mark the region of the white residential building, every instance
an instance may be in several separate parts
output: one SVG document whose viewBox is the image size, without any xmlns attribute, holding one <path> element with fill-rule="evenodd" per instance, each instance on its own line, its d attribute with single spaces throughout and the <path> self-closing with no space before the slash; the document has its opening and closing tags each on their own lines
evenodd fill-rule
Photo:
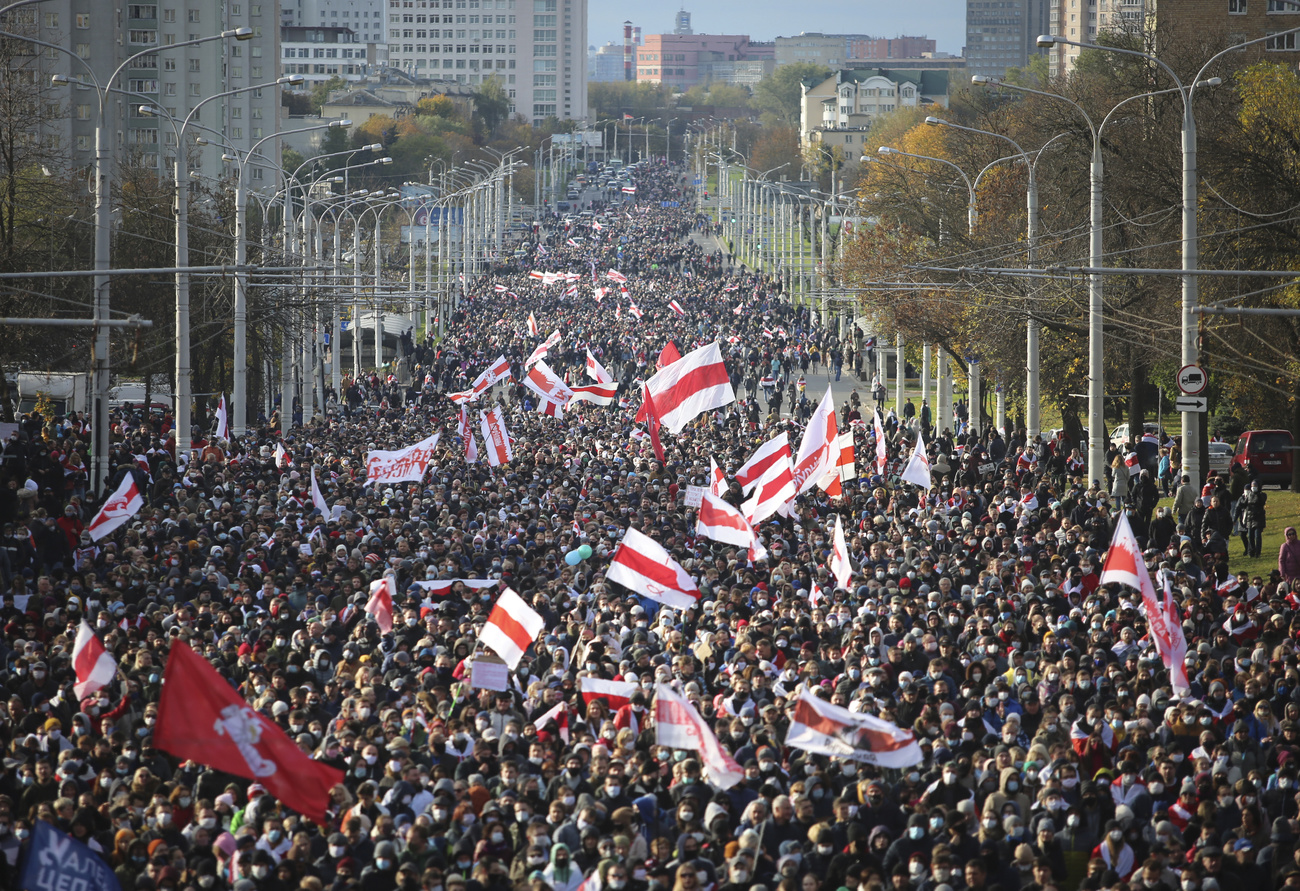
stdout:
<svg viewBox="0 0 1300 891">
<path fill-rule="evenodd" d="M 366 45 L 358 41 L 360 35 L 348 28 L 283 26 L 281 30 L 281 70 L 284 75 L 302 74 L 308 83 L 327 81 L 336 76 L 350 82 L 360 81 L 369 70 L 368 51 L 374 51 L 375 44 Z"/>
<path fill-rule="evenodd" d="M 474 86 L 496 76 L 508 93 L 511 111 L 538 125 L 548 117 L 583 120 L 587 115 L 586 54 L 587 0 L 388 0 L 388 64 L 416 77 L 451 80 Z"/>
<path fill-rule="evenodd" d="M 119 84 L 135 95 L 110 94 L 105 111 L 117 160 L 132 155 L 134 163 L 148 167 L 171 166 L 177 149 L 176 133 L 165 117 L 141 115 L 140 105 L 154 105 L 180 122 L 202 101 L 223 93 L 273 82 L 279 75 L 279 10 L 274 0 L 159 0 L 147 3 L 106 4 L 100 0 L 46 0 L 39 5 L 13 11 L 5 18 L 5 29 L 68 48 L 69 52 L 43 51 L 33 57 L 38 83 L 49 84 L 52 74 L 84 79 L 88 67 L 102 84 L 123 61 L 143 53 L 124 69 Z M 191 168 L 213 177 L 223 172 L 223 143 L 241 151 L 279 128 L 280 108 L 279 89 L 271 85 L 204 103 L 185 136 Z M 61 118 L 43 119 L 44 138 L 68 148 L 74 165 L 88 165 L 93 161 L 99 100 L 91 89 L 64 87 L 45 91 L 47 104 L 60 103 L 67 111 Z M 174 44 L 242 27 L 250 28 L 254 36 L 248 41 L 216 40 L 192 47 L 169 49 Z M 194 136 L 204 136 L 210 144 L 195 147 Z M 253 178 L 275 175 L 258 169 Z"/>
</svg>

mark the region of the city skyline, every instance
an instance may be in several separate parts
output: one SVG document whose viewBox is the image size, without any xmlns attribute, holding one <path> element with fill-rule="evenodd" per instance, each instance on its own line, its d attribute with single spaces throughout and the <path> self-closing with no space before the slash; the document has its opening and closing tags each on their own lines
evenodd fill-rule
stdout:
<svg viewBox="0 0 1300 891">
<path fill-rule="evenodd" d="M 590 0 L 588 44 L 599 46 L 611 41 L 621 43 L 623 22 L 629 20 L 646 34 L 672 32 L 674 13 L 680 8 L 692 14 L 692 26 L 695 33 L 746 34 L 756 41 L 770 41 L 779 36 L 795 36 L 802 32 L 841 33 L 859 33 L 883 37 L 924 36 L 937 40 L 937 51 L 959 55 L 965 43 L 965 0 L 916 0 L 904 5 L 875 2 L 848 7 L 819 0 L 803 5 L 793 15 L 789 4 L 776 0 L 710 0 L 697 6 L 690 3 L 653 8 L 653 13 L 643 17 L 629 13 L 626 4 L 617 4 L 609 0 Z"/>
</svg>

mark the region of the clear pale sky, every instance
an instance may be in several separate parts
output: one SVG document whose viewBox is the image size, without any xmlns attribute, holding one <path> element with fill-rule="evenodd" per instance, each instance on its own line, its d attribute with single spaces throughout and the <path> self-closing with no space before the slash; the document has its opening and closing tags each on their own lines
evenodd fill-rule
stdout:
<svg viewBox="0 0 1300 891">
<path fill-rule="evenodd" d="M 802 32 L 859 33 L 880 37 L 924 36 L 936 39 L 938 51 L 959 54 L 965 42 L 965 0 L 859 0 L 851 3 L 810 0 L 794 3 L 789 0 L 697 0 L 679 6 L 677 2 L 637 4 L 610 0 L 589 0 L 588 44 L 599 46 L 607 42 L 622 43 L 622 22 L 629 20 L 646 34 L 672 32 L 674 13 L 681 7 L 692 13 L 692 28 L 696 33 L 747 34 L 754 40 L 769 41 L 778 36 L 795 36 Z"/>
</svg>

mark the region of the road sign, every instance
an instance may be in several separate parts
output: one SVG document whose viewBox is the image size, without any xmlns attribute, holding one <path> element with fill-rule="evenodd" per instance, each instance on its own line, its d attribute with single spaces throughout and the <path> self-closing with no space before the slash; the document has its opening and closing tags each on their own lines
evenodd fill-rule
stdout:
<svg viewBox="0 0 1300 891">
<path fill-rule="evenodd" d="M 1175 410 L 1179 412 L 1186 412 L 1205 413 L 1208 408 L 1208 398 L 1197 396 L 1183 396 L 1176 399 L 1175 404 Z"/>
<path fill-rule="evenodd" d="M 1188 396 L 1195 396 L 1203 393 L 1208 385 L 1208 376 L 1200 366 L 1194 365 L 1186 365 L 1181 368 L 1177 377 L 1177 382 L 1181 392 Z"/>
</svg>

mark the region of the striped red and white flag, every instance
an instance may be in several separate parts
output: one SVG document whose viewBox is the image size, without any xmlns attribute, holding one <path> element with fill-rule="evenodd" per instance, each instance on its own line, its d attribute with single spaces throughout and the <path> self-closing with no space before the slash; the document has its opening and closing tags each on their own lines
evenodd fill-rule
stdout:
<svg viewBox="0 0 1300 891">
<path fill-rule="evenodd" d="M 473 433 L 467 406 L 462 405 L 459 418 L 459 426 L 458 431 L 464 443 L 464 457 L 467 464 L 475 464 L 478 458 L 477 448 Z"/>
<path fill-rule="evenodd" d="M 581 677 L 580 682 L 580 690 L 583 701 L 588 704 L 597 699 L 605 699 L 612 709 L 617 709 L 629 704 L 631 696 L 640 690 L 639 684 L 591 677 Z"/>
<path fill-rule="evenodd" d="M 516 668 L 530 645 L 545 628 L 545 620 L 511 589 L 506 587 L 499 596 L 479 637 L 481 641 L 500 656 L 512 670 Z"/>
<path fill-rule="evenodd" d="M 831 573 L 835 578 L 838 587 L 848 590 L 851 580 L 852 568 L 843 530 L 842 518 L 837 513 L 836 524 L 832 540 L 832 557 L 830 567 Z"/>
<path fill-rule="evenodd" d="M 117 663 L 83 618 L 78 629 L 72 655 L 72 661 L 76 676 L 74 691 L 79 701 L 104 687 L 113 680 L 117 669 Z"/>
<path fill-rule="evenodd" d="M 635 303 L 629 300 L 629 311 L 635 318 L 640 319 L 642 318 L 644 314 Z"/>
<path fill-rule="evenodd" d="M 712 342 L 689 353 L 651 377 L 647 383 L 665 428 L 676 435 L 700 413 L 725 406 L 736 400 L 718 343 Z"/>
<path fill-rule="evenodd" d="M 390 574 L 385 576 L 371 583 L 369 589 L 370 596 L 365 607 L 365 612 L 373 616 L 382 633 L 390 633 L 393 628 L 393 599 L 396 592 L 396 585 Z"/>
<path fill-rule="evenodd" d="M 578 295 L 578 286 L 576 283 L 568 286 L 565 291 L 565 297 L 576 298 Z"/>
<path fill-rule="evenodd" d="M 479 396 L 500 380 L 510 375 L 510 365 L 504 356 L 499 356 L 497 360 L 477 377 L 473 384 L 472 391 L 475 397 Z"/>
<path fill-rule="evenodd" d="M 538 412 L 548 416 L 563 419 L 564 404 L 540 395 L 537 407 Z"/>
<path fill-rule="evenodd" d="M 680 316 L 685 316 L 685 310 L 676 299 L 670 301 L 669 308 L 674 312 Z"/>
<path fill-rule="evenodd" d="M 617 396 L 618 385 L 614 383 L 599 383 L 594 385 L 584 386 L 576 386 L 572 388 L 573 396 L 570 402 L 587 402 L 601 406 L 608 406 L 613 404 Z"/>
<path fill-rule="evenodd" d="M 496 284 L 493 286 L 496 293 L 504 293 L 508 291 L 508 286 L 501 284 Z"/>
<path fill-rule="evenodd" d="M 668 553 L 661 545 L 635 529 L 628 528 L 606 573 L 607 580 L 619 583 L 633 592 L 670 607 L 682 609 L 693 607 L 698 603 L 700 595 L 696 585 L 689 575 Z"/>
<path fill-rule="evenodd" d="M 558 403 L 562 408 L 573 396 L 573 390 L 567 386 L 557 373 L 543 361 L 538 361 L 529 371 L 522 382 L 544 399 Z"/>
<path fill-rule="evenodd" d="M 513 459 L 512 441 L 506 428 L 504 413 L 500 406 L 495 406 L 489 411 L 481 412 L 481 431 L 487 450 L 487 455 L 490 466 L 496 467 L 506 463 Z"/>
<path fill-rule="evenodd" d="M 829 384 L 824 396 L 809 421 L 794 462 L 794 473 L 799 493 L 807 492 L 816 486 L 826 487 L 833 480 L 838 481 L 836 470 L 839 453 L 837 445 L 838 427 L 832 392 Z"/>
<path fill-rule="evenodd" d="M 627 277 L 620 272 L 609 268 L 606 273 L 606 277 L 611 280 L 621 284 L 627 282 Z"/>
<path fill-rule="evenodd" d="M 922 762 L 924 756 L 912 732 L 866 713 L 854 712 L 821 699 L 804 688 L 796 704 L 794 716 L 785 741 L 787 746 L 818 754 L 828 755 L 889 768 L 907 767 Z"/>
<path fill-rule="evenodd" d="M 712 456 L 710 458 L 710 491 L 715 495 L 720 497 L 724 496 L 728 488 L 725 475 Z"/>
<path fill-rule="evenodd" d="M 751 524 L 739 510 L 712 492 L 704 492 L 697 518 L 697 533 L 713 540 L 746 548 L 752 547 L 756 542 L 756 536 Z"/>
<path fill-rule="evenodd" d="M 787 433 L 783 431 L 759 447 L 733 476 L 741 484 L 743 492 L 747 494 L 757 485 L 758 481 L 773 463 L 783 458 L 788 462 L 793 460 Z"/>
<path fill-rule="evenodd" d="M 531 311 L 528 317 L 528 331 L 531 336 L 537 336 L 539 333 L 539 327 L 534 315 Z"/>
<path fill-rule="evenodd" d="M 589 348 L 586 352 L 586 370 L 588 375 L 598 383 L 613 383 L 612 375 L 608 372 L 592 354 Z"/>
<path fill-rule="evenodd" d="M 876 471 L 878 475 L 884 475 L 887 463 L 887 443 L 881 419 L 878 410 L 873 409 L 873 424 L 876 452 Z"/>
<path fill-rule="evenodd" d="M 656 684 L 654 718 L 657 745 L 686 750 L 698 754 L 707 771 L 709 782 L 724 791 L 744 780 L 744 770 L 721 745 L 716 736 L 690 701 L 667 684 Z"/>
<path fill-rule="evenodd" d="M 798 492 L 791 463 L 783 454 L 776 461 L 772 462 L 757 481 L 751 499 L 742 505 L 743 510 L 752 525 L 757 525 L 779 511 L 788 514 L 787 505 L 794 499 Z"/>
</svg>

